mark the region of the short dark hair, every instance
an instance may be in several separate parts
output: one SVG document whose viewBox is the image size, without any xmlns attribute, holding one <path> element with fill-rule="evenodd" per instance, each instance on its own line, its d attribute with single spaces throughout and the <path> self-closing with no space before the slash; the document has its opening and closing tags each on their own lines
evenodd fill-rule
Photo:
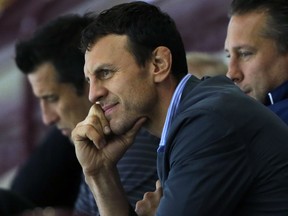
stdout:
<svg viewBox="0 0 288 216">
<path fill-rule="evenodd" d="M 240 15 L 252 12 L 263 12 L 267 14 L 267 20 L 265 28 L 263 30 L 263 36 L 275 40 L 277 47 L 278 51 L 283 54 L 288 52 L 288 0 L 233 0 L 231 4 L 230 11 L 230 16 L 236 15 Z"/>
<path fill-rule="evenodd" d="M 98 15 L 94 22 L 89 25 L 83 32 L 82 37 L 82 51 L 90 50 L 93 45 L 101 38 L 110 34 L 127 35 L 128 39 L 128 49 L 134 56 L 137 62 L 140 66 L 144 66 L 147 61 L 151 58 L 153 50 L 159 46 L 164 46 L 170 49 L 172 56 L 172 73 L 177 80 L 179 80 L 187 74 L 187 64 L 185 55 L 185 51 L 182 39 L 174 21 L 170 17 L 168 14 L 161 12 L 159 8 L 153 5 L 139 1 L 127 3 L 117 5 L 109 9 L 104 11 Z"/>
<path fill-rule="evenodd" d="M 84 94 L 85 79 L 83 69 L 85 61 L 84 56 L 80 48 L 81 31 L 93 20 L 92 14 L 86 14 L 82 16 L 75 14 L 67 14 L 59 17 L 47 23 L 35 31 L 31 38 L 18 41 L 15 48 L 16 55 L 15 60 L 18 67 L 25 75 L 31 73 L 40 65 L 47 62 L 52 63 L 56 70 L 59 82 L 66 83 L 70 83 L 75 86 L 78 94 Z"/>
</svg>

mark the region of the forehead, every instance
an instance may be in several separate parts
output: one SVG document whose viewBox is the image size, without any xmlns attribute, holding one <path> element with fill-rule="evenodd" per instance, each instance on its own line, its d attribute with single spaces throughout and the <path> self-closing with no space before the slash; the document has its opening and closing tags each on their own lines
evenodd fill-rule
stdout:
<svg viewBox="0 0 288 216">
<path fill-rule="evenodd" d="M 248 41 L 255 41 L 260 39 L 264 39 L 263 34 L 266 24 L 267 16 L 268 15 L 263 12 L 262 12 L 256 11 L 258 12 L 253 12 L 237 15 L 233 15 L 230 20 L 229 23 L 227 31 L 226 43 L 235 43 L 240 44 L 244 43 Z"/>
<path fill-rule="evenodd" d="M 50 63 L 46 63 L 42 64 L 38 67 L 31 73 L 28 74 L 28 79 L 31 86 L 35 95 L 38 97 L 40 97 L 54 93 L 59 93 L 61 90 L 62 86 L 66 85 L 64 84 L 59 82 L 57 78 L 57 74 L 56 70 L 52 64 Z"/>
<path fill-rule="evenodd" d="M 58 82 L 57 79 L 57 73 L 55 68 L 52 63 L 47 62 L 38 66 L 35 70 L 28 74 L 28 78 L 30 82 L 35 83 L 54 83 Z"/>
<path fill-rule="evenodd" d="M 128 37 L 124 35 L 116 35 L 112 34 L 99 39 L 91 48 L 89 51 L 86 51 L 85 56 L 85 60 L 84 71 L 92 71 L 96 68 L 103 64 L 112 64 L 117 61 L 121 60 L 121 58 L 132 57 L 133 57 L 129 51 L 128 50 Z"/>
</svg>

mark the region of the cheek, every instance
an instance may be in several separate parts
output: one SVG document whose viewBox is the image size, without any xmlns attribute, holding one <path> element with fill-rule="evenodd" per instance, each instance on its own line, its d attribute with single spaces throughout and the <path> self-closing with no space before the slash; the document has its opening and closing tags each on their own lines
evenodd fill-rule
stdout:
<svg viewBox="0 0 288 216">
<path fill-rule="evenodd" d="M 77 107 L 74 106 L 73 103 L 69 103 L 69 101 L 67 104 L 66 100 L 64 103 L 63 100 L 61 104 L 59 104 L 58 109 L 59 114 L 63 117 L 61 118 L 65 118 L 67 122 L 67 118 L 69 121 L 69 118 L 73 117 L 73 114 L 77 108 Z"/>
<path fill-rule="evenodd" d="M 245 79 L 249 81 L 250 82 L 260 81 L 262 78 L 263 80 L 263 74 L 265 74 L 265 66 L 262 62 L 256 61 L 249 63 L 242 68 L 243 74 L 244 72 Z M 260 80 L 259 79 L 260 77 Z"/>
<path fill-rule="evenodd" d="M 157 94 L 158 93 L 154 92 L 154 88 L 147 85 L 147 86 L 144 87 L 140 89 L 138 89 L 138 94 L 133 96 L 135 98 L 137 98 L 134 103 L 134 105 L 139 112 L 143 114 L 146 114 L 152 111 L 153 107 L 155 107 L 157 102 Z"/>
<path fill-rule="evenodd" d="M 254 64 L 247 68 L 246 78 L 246 83 L 248 83 L 253 90 L 254 88 L 254 93 L 256 94 L 256 98 L 261 101 L 263 100 L 263 93 L 264 95 L 267 88 L 267 81 L 269 81 L 269 75 L 271 68 L 271 64 L 268 62 L 270 61 L 266 62 L 261 61 Z"/>
</svg>

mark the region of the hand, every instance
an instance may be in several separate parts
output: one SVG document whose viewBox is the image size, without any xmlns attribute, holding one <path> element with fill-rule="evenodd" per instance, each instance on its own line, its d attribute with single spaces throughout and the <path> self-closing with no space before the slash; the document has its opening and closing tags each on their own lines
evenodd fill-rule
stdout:
<svg viewBox="0 0 288 216">
<path fill-rule="evenodd" d="M 163 194 L 161 184 L 159 180 L 157 180 L 156 185 L 156 190 L 153 192 L 146 192 L 143 197 L 143 199 L 137 202 L 135 210 L 138 216 L 155 216 L 161 198 Z"/>
<path fill-rule="evenodd" d="M 117 163 L 126 151 L 132 144 L 136 134 L 145 120 L 144 118 L 139 119 L 135 124 L 129 131 L 122 135 L 118 136 L 114 135 L 109 126 L 109 123 L 106 118 L 99 104 L 94 104 L 90 109 L 88 115 L 85 120 L 77 124 L 75 128 L 72 132 L 72 139 L 75 145 L 76 153 L 78 159 L 83 169 L 85 175 L 93 175 L 99 171 L 104 167 L 111 167 L 116 166 Z"/>
</svg>

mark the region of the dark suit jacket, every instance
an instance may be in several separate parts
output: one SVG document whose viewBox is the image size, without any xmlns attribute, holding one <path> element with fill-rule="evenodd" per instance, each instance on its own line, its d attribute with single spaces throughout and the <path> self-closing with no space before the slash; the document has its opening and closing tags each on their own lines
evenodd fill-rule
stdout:
<svg viewBox="0 0 288 216">
<path fill-rule="evenodd" d="M 164 191 L 156 216 L 240 216 L 281 216 L 288 215 L 288 127 L 266 107 L 247 96 L 227 78 L 222 76 L 199 81 L 192 76 L 186 85 L 175 117 L 170 128 L 164 152 L 158 152 L 158 167 L 159 175 Z"/>
</svg>

